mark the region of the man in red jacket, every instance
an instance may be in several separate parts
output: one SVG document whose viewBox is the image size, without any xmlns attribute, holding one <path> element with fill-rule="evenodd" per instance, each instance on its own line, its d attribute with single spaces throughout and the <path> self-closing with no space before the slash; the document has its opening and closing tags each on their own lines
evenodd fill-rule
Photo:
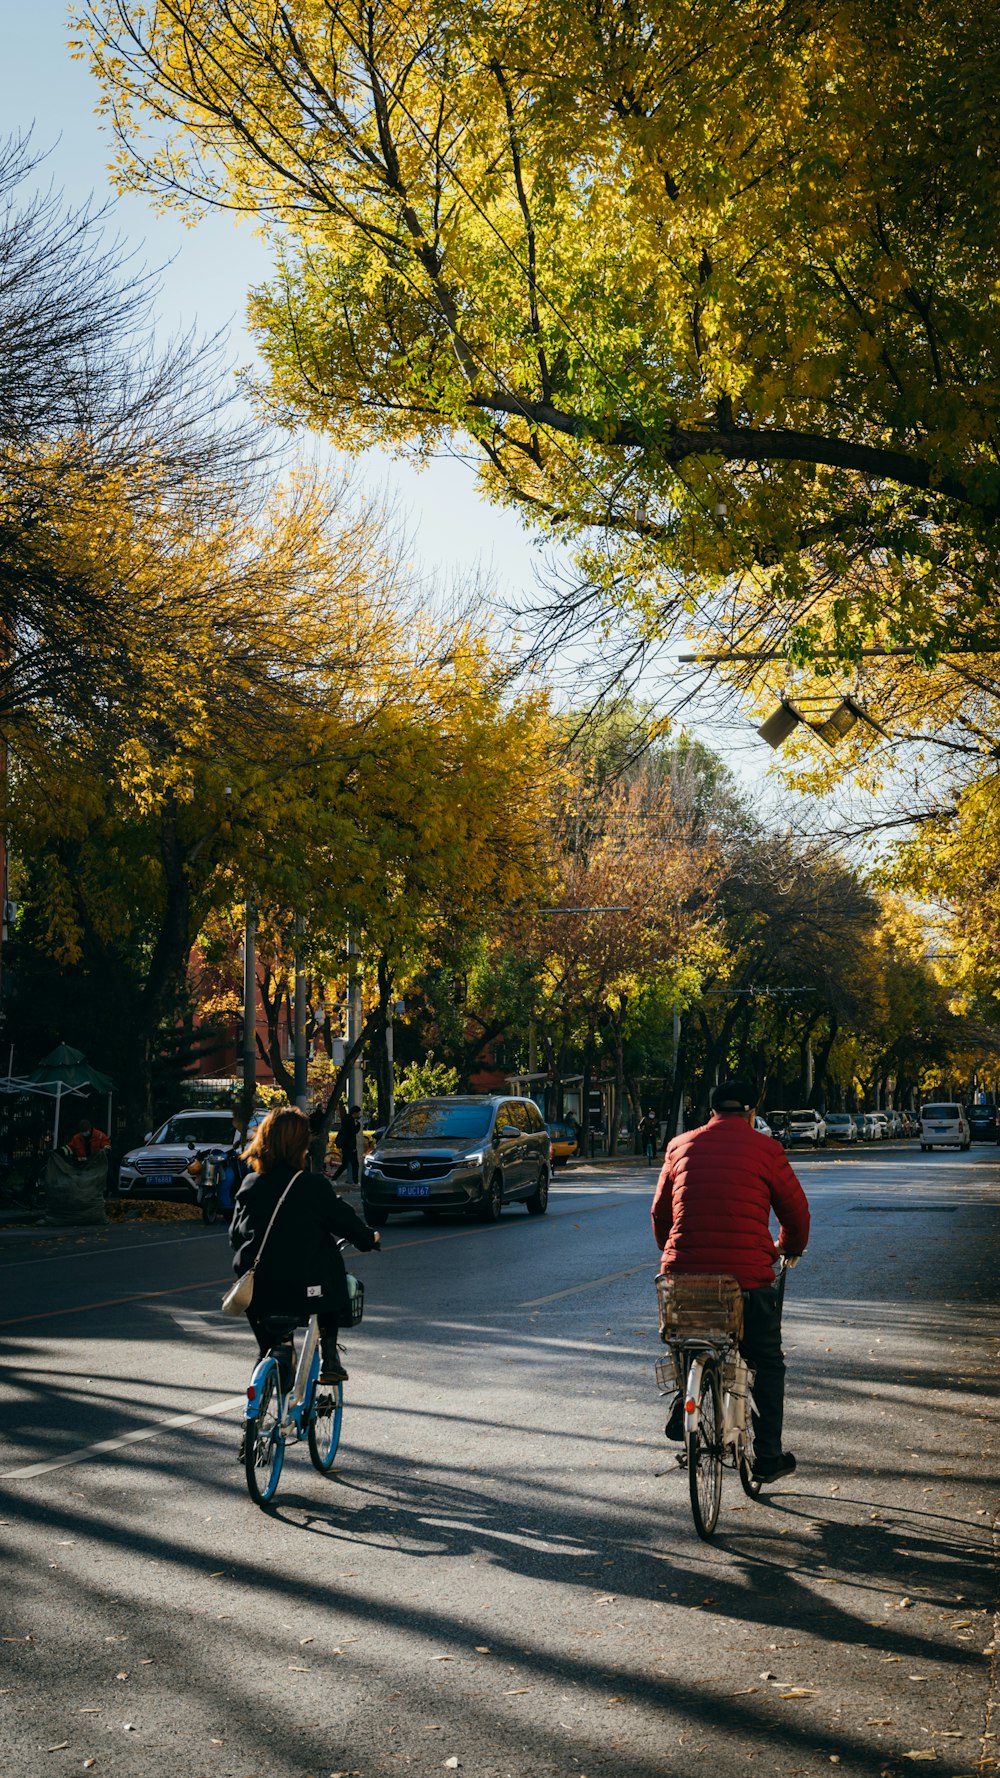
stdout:
<svg viewBox="0 0 1000 1778">
<path fill-rule="evenodd" d="M 781 1450 L 785 1367 L 781 1341 L 781 1299 L 774 1281 L 774 1266 L 779 1253 L 794 1259 L 806 1249 L 811 1221 L 806 1197 L 779 1143 L 754 1129 L 756 1093 L 745 1081 L 729 1080 L 714 1088 L 709 1123 L 674 1139 L 668 1147 L 652 1204 L 653 1233 L 662 1254 L 662 1272 L 724 1273 L 736 1278 L 744 1293 L 744 1332 L 740 1351 L 754 1371 L 754 1478 L 767 1484 L 795 1471 L 795 1456 Z M 683 1394 L 676 1399 L 666 1429 L 667 1438 L 683 1437 Z M 777 1246 L 771 1236 L 769 1220 L 772 1209 L 780 1226 Z"/>
</svg>

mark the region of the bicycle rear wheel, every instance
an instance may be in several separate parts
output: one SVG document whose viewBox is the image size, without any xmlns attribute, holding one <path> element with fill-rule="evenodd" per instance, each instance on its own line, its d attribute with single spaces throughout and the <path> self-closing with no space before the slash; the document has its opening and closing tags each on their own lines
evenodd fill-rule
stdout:
<svg viewBox="0 0 1000 1778">
<path fill-rule="evenodd" d="M 260 1506 L 265 1506 L 274 1496 L 282 1470 L 285 1440 L 280 1430 L 282 1409 L 282 1402 L 277 1360 L 271 1359 L 257 1384 L 257 1416 L 245 1422 L 246 1433 L 244 1454 L 246 1481 L 251 1498 Z"/>
<path fill-rule="evenodd" d="M 703 1540 L 710 1539 L 716 1527 L 720 1510 L 723 1466 L 722 1435 L 722 1404 L 718 1370 L 714 1361 L 708 1360 L 703 1368 L 698 1405 L 698 1425 L 695 1431 L 686 1430 L 685 1437 L 691 1506 L 696 1531 Z"/>
<path fill-rule="evenodd" d="M 324 1384 L 317 1383 L 308 1428 L 308 1447 L 311 1460 L 318 1472 L 325 1475 L 331 1468 L 339 1445 L 343 1408 L 343 1394 L 342 1383 Z"/>
</svg>

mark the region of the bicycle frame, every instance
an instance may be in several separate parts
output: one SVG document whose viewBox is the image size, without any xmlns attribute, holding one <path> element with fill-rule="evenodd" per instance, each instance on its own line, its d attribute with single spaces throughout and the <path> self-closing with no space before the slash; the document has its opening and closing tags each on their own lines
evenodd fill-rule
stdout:
<svg viewBox="0 0 1000 1778">
<path fill-rule="evenodd" d="M 725 1373 L 733 1363 L 736 1368 L 736 1388 L 725 1388 L 722 1392 L 723 1418 L 723 1447 L 737 1463 L 746 1429 L 747 1398 L 754 1374 L 740 1355 L 735 1341 L 722 1341 L 693 1338 L 670 1343 L 678 1386 L 684 1388 L 684 1421 L 686 1433 L 696 1434 L 700 1425 L 701 1386 L 706 1364 L 713 1362 L 719 1370 L 721 1384 Z M 679 1359 L 684 1363 L 683 1379 Z"/>
<path fill-rule="evenodd" d="M 287 1394 L 282 1393 L 279 1432 L 285 1438 L 293 1432 L 298 1440 L 304 1439 L 308 1430 L 304 1422 L 304 1408 L 311 1405 L 312 1395 L 319 1369 L 319 1332 L 318 1319 L 315 1315 L 310 1318 L 301 1344 L 292 1385 Z M 259 1360 L 247 1389 L 247 1401 L 244 1410 L 244 1421 L 251 1422 L 256 1420 L 264 1373 L 270 1366 L 273 1357 L 269 1351 Z"/>
</svg>

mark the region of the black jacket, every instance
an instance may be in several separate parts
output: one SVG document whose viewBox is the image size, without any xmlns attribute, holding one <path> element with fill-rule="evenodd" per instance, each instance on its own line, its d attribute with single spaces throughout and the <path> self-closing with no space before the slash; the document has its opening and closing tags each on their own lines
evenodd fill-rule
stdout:
<svg viewBox="0 0 1000 1778">
<path fill-rule="evenodd" d="M 337 1143 L 342 1160 L 347 1160 L 357 1155 L 358 1147 L 358 1128 L 355 1118 L 349 1112 L 341 1120 L 338 1130 Z"/>
<path fill-rule="evenodd" d="M 350 1314 L 345 1265 L 335 1241 L 345 1237 L 360 1251 L 371 1251 L 375 1245 L 372 1231 L 322 1175 L 306 1171 L 296 1179 L 275 1220 L 254 1279 L 253 1306 L 254 1314 L 294 1316 L 303 1322 L 316 1310 L 335 1315 L 344 1326 Z M 234 1271 L 241 1277 L 252 1265 L 276 1204 L 292 1176 L 292 1169 L 283 1166 L 261 1174 L 250 1173 L 237 1193 L 230 1233 L 235 1252 Z"/>
</svg>

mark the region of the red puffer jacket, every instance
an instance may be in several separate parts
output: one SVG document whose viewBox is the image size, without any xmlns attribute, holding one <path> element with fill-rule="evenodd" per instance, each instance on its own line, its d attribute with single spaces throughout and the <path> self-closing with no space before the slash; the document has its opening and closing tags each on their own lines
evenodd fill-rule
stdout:
<svg viewBox="0 0 1000 1778">
<path fill-rule="evenodd" d="M 669 1144 L 652 1205 L 653 1233 L 663 1253 L 661 1271 L 720 1272 L 734 1276 L 745 1291 L 773 1282 L 773 1267 L 778 1252 L 803 1253 L 809 1236 L 810 1218 L 806 1197 L 778 1141 L 752 1130 L 743 1117 L 736 1115 L 713 1115 L 708 1124 L 678 1137 Z M 769 1215 L 773 1208 L 781 1229 L 777 1248 L 770 1233 Z"/>
</svg>

